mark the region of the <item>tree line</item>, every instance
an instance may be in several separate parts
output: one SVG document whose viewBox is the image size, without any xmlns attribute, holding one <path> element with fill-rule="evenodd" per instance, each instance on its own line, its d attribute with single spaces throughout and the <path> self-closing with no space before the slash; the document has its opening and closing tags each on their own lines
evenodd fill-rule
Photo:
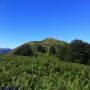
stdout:
<svg viewBox="0 0 90 90">
<path fill-rule="evenodd" d="M 72 42 L 63 46 L 60 46 L 59 49 L 59 55 L 58 55 L 61 60 L 64 61 L 68 61 L 77 63 L 86 64 L 90 64 L 90 44 L 81 40 L 73 40 Z"/>
<path fill-rule="evenodd" d="M 37 47 L 37 51 L 43 53 L 47 53 L 49 55 L 57 57 L 62 61 L 66 61 L 78 63 L 85 64 L 90 64 L 90 44 L 81 40 L 75 40 L 71 41 L 71 43 L 67 43 L 63 45 L 61 45 L 57 47 L 56 46 L 52 47 L 53 46 L 49 47 L 48 51 L 45 49 L 46 48 L 41 45 L 38 45 Z M 30 45 L 23 45 L 23 46 L 18 48 L 14 53 L 16 55 L 29 56 L 33 56 L 34 54 L 32 48 L 31 49 Z"/>
</svg>

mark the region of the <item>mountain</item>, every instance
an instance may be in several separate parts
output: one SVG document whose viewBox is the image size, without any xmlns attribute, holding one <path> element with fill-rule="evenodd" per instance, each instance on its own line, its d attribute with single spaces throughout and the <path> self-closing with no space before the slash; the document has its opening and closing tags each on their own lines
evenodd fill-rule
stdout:
<svg viewBox="0 0 90 90">
<path fill-rule="evenodd" d="M 50 48 L 55 48 L 54 52 L 56 49 L 56 53 L 58 51 L 58 47 L 63 45 L 67 43 L 66 42 L 55 39 L 51 38 L 47 38 L 41 41 L 34 41 L 28 42 L 16 48 L 10 52 L 11 54 L 18 55 L 22 55 L 29 56 L 30 54 L 33 55 L 31 54 L 35 55 L 39 55 L 43 53 L 48 53 L 48 52 Z M 23 53 L 24 53 L 24 54 L 23 55 Z M 28 53 L 28 54 L 27 55 L 27 53 Z"/>
<path fill-rule="evenodd" d="M 9 53 L 12 49 L 8 48 L 0 48 L 0 54 L 5 54 Z"/>
<path fill-rule="evenodd" d="M 51 38 L 47 38 L 43 40 L 42 43 L 43 45 L 52 46 L 56 46 L 66 44 L 64 43 L 66 42 L 55 39 Z"/>
</svg>

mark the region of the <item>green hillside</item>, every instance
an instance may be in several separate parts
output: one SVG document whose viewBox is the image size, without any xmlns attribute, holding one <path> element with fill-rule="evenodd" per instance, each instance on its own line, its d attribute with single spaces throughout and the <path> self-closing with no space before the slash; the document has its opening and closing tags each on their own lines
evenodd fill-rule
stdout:
<svg viewBox="0 0 90 90">
<path fill-rule="evenodd" d="M 90 66 L 80 64 L 76 64 L 65 62 L 64 63 L 62 62 L 58 59 L 54 57 L 45 56 L 37 57 L 32 57 L 14 56 L 10 56 L 6 55 L 8 56 L 0 56 L 0 87 L 16 87 L 20 90 L 90 90 Z"/>
<path fill-rule="evenodd" d="M 41 46 L 40 50 L 41 48 L 45 50 L 45 53 L 48 53 L 50 47 L 54 47 L 58 53 L 58 46 L 61 46 L 67 43 L 63 41 L 60 41 L 52 38 L 47 38 L 41 41 L 31 41 L 31 42 L 28 42 L 14 49 L 14 50 L 11 51 L 10 54 L 14 54 L 14 56 L 19 49 L 22 48 L 22 50 L 23 50 L 23 45 L 25 47 L 26 46 L 27 49 L 27 46 L 31 48 L 33 55 L 39 55 L 43 53 L 41 52 L 38 49 L 39 46 Z M 24 51 L 24 52 L 27 52 L 27 51 Z M 23 52 L 23 51 L 22 52 Z M 18 55 L 18 54 L 17 54 Z M 28 55 L 27 55 L 28 56 Z"/>
<path fill-rule="evenodd" d="M 46 39 L 42 41 L 42 45 L 51 46 L 55 46 L 64 45 L 66 42 L 55 39 L 51 38 L 46 38 Z"/>
<path fill-rule="evenodd" d="M 54 39 L 50 38 L 47 38 L 41 41 L 34 41 L 28 42 L 14 49 L 9 53 L 6 55 L 1 55 L 0 58 L 0 87 L 16 87 L 20 90 L 90 90 L 90 49 L 90 44 L 81 40 L 73 40 L 72 42 L 68 43 Z M 76 63 L 81 63 L 79 64 Z M 71 63 L 72 62 L 74 63 Z"/>
<path fill-rule="evenodd" d="M 52 56 L 56 57 L 62 61 L 66 62 L 70 62 L 83 64 L 90 65 L 90 44 L 81 40 L 77 40 L 77 39 L 72 41 L 69 43 L 55 39 L 51 38 L 47 38 L 41 41 L 34 41 L 28 42 L 16 48 L 9 53 L 9 55 L 25 56 L 34 56 L 36 57 L 44 55 L 45 56 Z"/>
</svg>

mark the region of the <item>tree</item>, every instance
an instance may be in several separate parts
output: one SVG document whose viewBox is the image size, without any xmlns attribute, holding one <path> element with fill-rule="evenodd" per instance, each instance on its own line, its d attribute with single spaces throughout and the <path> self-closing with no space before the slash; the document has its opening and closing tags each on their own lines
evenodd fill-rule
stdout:
<svg viewBox="0 0 90 90">
<path fill-rule="evenodd" d="M 18 55 L 27 56 L 32 56 L 33 54 L 33 52 L 30 46 L 28 45 L 24 45 L 16 49 L 16 52 L 15 50 L 14 55 Z"/>
<path fill-rule="evenodd" d="M 68 47 L 66 53 L 64 60 L 67 61 L 76 62 L 80 63 L 87 64 L 90 56 L 90 50 L 89 52 L 90 48 L 90 44 L 87 43 L 82 41 L 83 40 L 75 40 L 71 42 Z"/>
<path fill-rule="evenodd" d="M 44 47 L 40 45 L 37 47 L 37 50 L 42 53 L 45 53 L 46 51 Z"/>
<path fill-rule="evenodd" d="M 68 44 L 64 44 L 66 45 L 58 46 L 58 57 L 59 57 L 61 61 L 63 61 L 66 53 Z"/>
<path fill-rule="evenodd" d="M 55 56 L 57 52 L 56 53 L 56 48 L 52 46 L 52 47 L 49 48 L 49 55 L 51 55 Z"/>
</svg>

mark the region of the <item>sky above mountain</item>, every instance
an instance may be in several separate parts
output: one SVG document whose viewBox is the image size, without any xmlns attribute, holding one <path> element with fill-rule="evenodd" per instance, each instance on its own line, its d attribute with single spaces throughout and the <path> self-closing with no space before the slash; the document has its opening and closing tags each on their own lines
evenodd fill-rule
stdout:
<svg viewBox="0 0 90 90">
<path fill-rule="evenodd" d="M 90 0 L 0 0 L 0 47 L 9 47 L 13 48 L 26 42 L 34 40 L 41 40 L 47 37 L 51 37 L 56 38 L 62 40 L 68 41 L 69 42 L 74 39 L 81 39 L 85 41 L 90 42 Z"/>
</svg>

